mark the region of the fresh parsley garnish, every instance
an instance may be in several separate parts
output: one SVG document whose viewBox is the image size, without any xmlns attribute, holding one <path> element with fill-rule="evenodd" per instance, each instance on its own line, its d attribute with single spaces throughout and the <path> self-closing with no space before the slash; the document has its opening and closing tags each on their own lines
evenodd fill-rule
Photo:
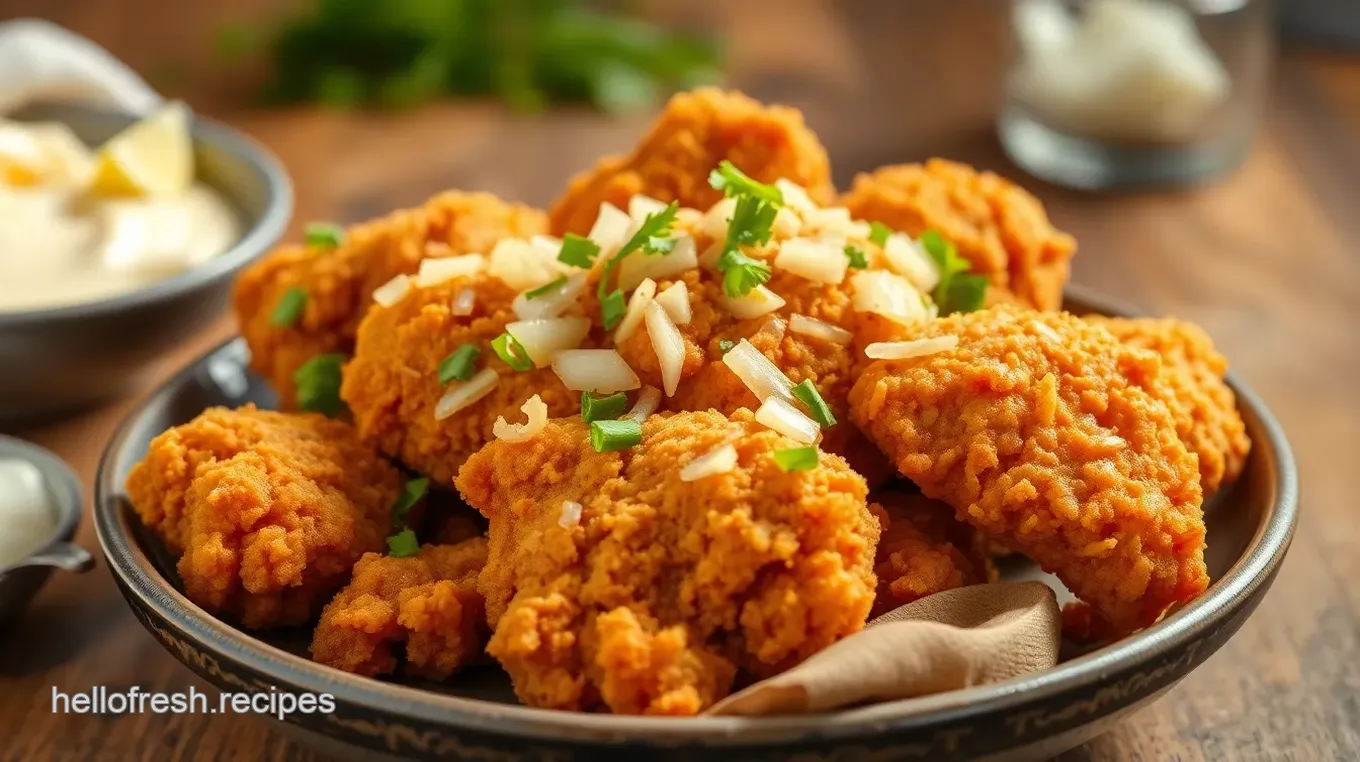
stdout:
<svg viewBox="0 0 1360 762">
<path fill-rule="evenodd" d="M 722 339 L 718 341 L 719 351 L 725 354 L 735 348 L 736 342 L 728 339 Z"/>
<path fill-rule="evenodd" d="M 625 257 L 639 249 L 644 249 L 652 254 L 664 252 L 655 241 L 668 238 L 679 208 L 678 202 L 671 202 L 665 209 L 647 216 L 630 239 L 607 261 L 597 289 L 597 296 L 601 304 L 602 317 L 605 330 L 612 330 L 623 317 L 627 307 L 622 290 L 616 288 L 611 291 L 609 287 L 614 271 Z"/>
<path fill-rule="evenodd" d="M 415 532 L 409 528 L 387 537 L 388 555 L 397 558 L 403 558 L 417 555 L 419 551 L 419 543 Z"/>
<path fill-rule="evenodd" d="M 892 230 L 881 222 L 873 221 L 870 224 L 870 231 L 869 240 L 880 247 L 885 246 L 888 238 L 891 234 Z"/>
<path fill-rule="evenodd" d="M 851 244 L 846 244 L 843 249 L 844 253 L 849 259 L 849 267 L 856 269 L 866 269 L 868 266 L 867 254 L 861 249 Z"/>
<path fill-rule="evenodd" d="M 314 356 L 297 369 L 293 377 L 298 405 L 301 410 L 321 413 L 329 417 L 334 417 L 344 412 L 348 408 L 340 396 L 342 377 L 341 368 L 347 356 L 337 353 L 327 353 Z"/>
<path fill-rule="evenodd" d="M 940 276 L 939 282 L 933 292 L 932 297 L 939 309 L 941 315 L 971 312 L 983 307 L 988 280 L 985 275 L 970 273 L 971 263 L 959 255 L 954 244 L 934 230 L 924 232 L 918 240 L 936 266 Z"/>
<path fill-rule="evenodd" d="M 401 528 L 405 525 L 407 514 L 427 494 L 430 480 L 426 476 L 405 481 L 401 494 L 396 499 L 392 507 L 392 524 L 394 531 Z"/>
<path fill-rule="evenodd" d="M 727 197 L 753 197 L 777 207 L 783 205 L 784 201 L 781 191 L 774 185 L 759 182 L 745 174 L 729 160 L 722 160 L 717 168 L 710 173 L 709 183 L 714 189 L 722 191 Z"/>
<path fill-rule="evenodd" d="M 563 238 L 562 246 L 557 260 L 568 265 L 584 269 L 590 269 L 600 252 L 600 247 L 593 241 L 588 238 L 572 233 L 567 233 Z"/>
<path fill-rule="evenodd" d="M 718 267 L 723 276 L 723 290 L 728 297 L 735 298 L 744 296 L 770 279 L 772 272 L 769 266 L 742 253 L 739 248 L 734 246 L 724 250 L 719 260 Z"/>
</svg>

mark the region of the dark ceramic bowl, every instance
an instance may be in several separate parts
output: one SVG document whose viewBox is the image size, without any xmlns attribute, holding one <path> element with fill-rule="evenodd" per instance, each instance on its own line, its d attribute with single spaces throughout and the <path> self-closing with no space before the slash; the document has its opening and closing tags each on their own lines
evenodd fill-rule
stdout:
<svg viewBox="0 0 1360 762">
<path fill-rule="evenodd" d="M 53 513 L 53 534 L 44 545 L 25 558 L 8 566 L 0 565 L 0 624 L 18 618 L 28 603 L 48 578 L 54 567 L 73 572 L 87 572 L 93 565 L 93 558 L 85 549 L 70 542 L 74 536 L 83 510 L 83 498 L 80 480 L 66 464 L 47 450 L 15 438 L 0 435 L 0 459 L 16 458 L 32 463 L 41 473 Z"/>
<path fill-rule="evenodd" d="M 0 312 L 0 423 L 54 417 L 135 387 L 148 364 L 209 325 L 224 312 L 234 274 L 274 244 L 285 230 L 292 210 L 291 182 L 269 151 L 228 127 L 196 117 L 192 125 L 197 179 L 215 188 L 234 206 L 243 223 L 243 235 L 230 250 L 187 271 L 138 290 L 91 303 L 22 312 Z M 69 125 L 82 140 L 91 145 L 100 144 L 137 119 L 129 114 L 86 105 L 47 104 L 26 109 L 11 116 L 25 121 L 57 121 Z"/>
<path fill-rule="evenodd" d="M 183 596 L 172 558 L 138 522 L 122 490 L 125 478 L 154 436 L 213 405 L 272 404 L 272 392 L 247 370 L 247 351 L 239 339 L 224 344 L 168 382 L 125 422 L 106 450 L 96 482 L 95 521 L 100 543 L 125 597 L 148 630 L 177 658 L 223 690 L 328 693 L 334 697 L 335 712 L 289 715 L 282 725 L 330 756 L 350 759 L 603 760 L 837 760 L 1040 760 L 1079 745 L 1161 695 L 1222 646 L 1254 610 L 1270 586 L 1291 539 L 1297 513 L 1297 476 L 1288 444 L 1274 419 L 1252 391 L 1230 377 L 1255 447 L 1243 477 L 1206 507 L 1210 542 L 1207 560 L 1213 584 L 1203 596 L 1149 629 L 1104 648 L 1074 657 L 1043 673 L 949 693 L 814 716 L 782 718 L 640 718 L 534 709 L 516 705 L 505 674 L 493 667 L 474 669 L 446 684 L 386 682 L 351 675 L 308 661 L 306 630 L 254 636 L 212 617 Z M 1069 294 L 1069 310 L 1115 314 L 1105 300 Z M 1006 570 L 1007 578 L 1041 578 L 1062 589 L 1026 561 Z"/>
</svg>

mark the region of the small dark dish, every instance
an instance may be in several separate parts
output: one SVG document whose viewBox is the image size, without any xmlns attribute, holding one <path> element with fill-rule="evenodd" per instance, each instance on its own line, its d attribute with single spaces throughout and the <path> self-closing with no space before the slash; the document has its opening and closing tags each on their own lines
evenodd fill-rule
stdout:
<svg viewBox="0 0 1360 762">
<path fill-rule="evenodd" d="M 235 273 L 274 244 L 285 230 L 292 208 L 291 182 L 269 151 L 228 127 L 196 117 L 192 126 L 197 178 L 215 188 L 234 206 L 243 223 L 244 234 L 230 250 L 196 267 L 139 290 L 96 302 L 53 308 L 0 314 L 0 416 L 0 422 L 46 418 L 113 395 L 136 384 L 142 368 L 212 322 L 223 313 Z M 83 141 L 96 146 L 137 120 L 133 115 L 90 106 L 45 104 L 10 115 L 23 121 L 56 121 L 68 124 Z"/>
<path fill-rule="evenodd" d="M 330 755 L 349 759 L 614 760 L 860 760 L 1041 760 L 1083 743 L 1164 693 L 1223 645 L 1247 619 L 1269 588 L 1290 544 L 1297 513 L 1297 479 L 1292 454 L 1278 425 L 1254 393 L 1230 376 L 1255 447 L 1243 477 L 1206 507 L 1210 544 L 1207 560 L 1213 584 L 1203 596 L 1153 627 L 1117 643 L 1067 660 L 1048 672 L 960 691 L 810 717 L 656 719 L 530 709 L 515 704 L 506 678 L 497 668 L 476 669 L 445 684 L 380 682 L 320 666 L 306 659 L 307 631 L 249 635 L 205 613 L 181 594 L 173 566 L 158 542 L 140 526 L 124 495 L 123 482 L 154 436 L 213 405 L 270 404 L 273 394 L 247 370 L 245 345 L 239 339 L 223 344 L 170 381 L 125 422 L 105 453 L 96 482 L 95 523 L 100 542 L 125 597 L 143 624 L 175 657 L 224 690 L 329 693 L 335 697 L 334 714 L 292 714 L 282 726 Z M 1069 293 L 1069 310 L 1116 314 L 1107 301 L 1077 292 Z M 1041 576 L 1032 563 L 1007 570 L 1007 578 Z"/>
<path fill-rule="evenodd" d="M 18 439 L 0 435 L 0 459 L 16 458 L 30 462 L 41 471 L 51 504 L 56 513 L 53 518 L 56 529 L 47 544 L 24 559 L 7 567 L 0 564 L 0 624 L 18 617 L 49 576 L 54 567 L 71 572 L 87 572 L 93 565 L 93 558 L 85 549 L 70 542 L 76 531 L 83 509 L 83 499 L 80 481 L 67 465 L 48 451 Z"/>
</svg>

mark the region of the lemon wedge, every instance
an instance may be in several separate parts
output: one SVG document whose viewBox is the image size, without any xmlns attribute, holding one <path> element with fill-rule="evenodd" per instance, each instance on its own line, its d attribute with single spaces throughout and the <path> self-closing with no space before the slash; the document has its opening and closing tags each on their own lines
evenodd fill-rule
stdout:
<svg viewBox="0 0 1360 762">
<path fill-rule="evenodd" d="M 104 196 L 172 195 L 187 191 L 193 180 L 193 153 L 189 122 L 190 115 L 186 106 L 178 102 L 170 104 L 114 136 L 98 151 L 95 170 L 90 187 L 94 194 Z"/>
</svg>

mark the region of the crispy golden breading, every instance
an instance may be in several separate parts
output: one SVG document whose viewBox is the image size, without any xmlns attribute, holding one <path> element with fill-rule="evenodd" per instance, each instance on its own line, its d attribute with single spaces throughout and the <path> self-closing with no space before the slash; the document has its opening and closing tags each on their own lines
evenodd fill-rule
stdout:
<svg viewBox="0 0 1360 762">
<path fill-rule="evenodd" d="M 679 201 L 681 205 L 705 210 L 723 197 L 708 184 L 709 173 L 725 158 L 754 179 L 769 183 L 782 177 L 806 188 L 815 200 L 830 201 L 834 196 L 827 153 L 815 135 L 805 126 L 802 114 L 797 109 L 762 104 L 742 94 L 707 87 L 674 95 L 650 130 L 629 156 L 604 158 L 593 169 L 574 178 L 563 196 L 554 203 L 549 214 L 554 234 L 570 232 L 584 235 L 591 229 L 603 201 L 627 210 L 629 198 L 639 193 L 665 202 Z"/>
<path fill-rule="evenodd" d="M 1092 317 L 1088 319 L 1102 326 L 1127 343 L 1153 351 L 1163 358 L 1166 379 L 1175 394 L 1176 404 L 1172 406 L 1181 440 L 1198 455 L 1202 486 L 1207 497 L 1240 475 L 1251 446 L 1243 421 L 1237 409 L 1235 395 L 1223 380 L 1227 370 L 1227 360 L 1216 351 L 1209 336 L 1197 326 L 1177 319 L 1137 319 Z"/>
<path fill-rule="evenodd" d="M 293 625 L 310 620 L 347 579 L 351 568 L 363 553 L 381 549 L 389 526 L 391 506 L 402 487 L 402 475 L 362 442 L 350 426 L 312 414 L 286 414 L 246 407 L 236 410 L 213 407 L 186 424 L 168 430 L 152 441 L 146 458 L 131 470 L 125 487 L 142 522 L 157 532 L 179 559 L 178 568 L 187 597 L 210 611 L 230 613 L 252 628 Z"/>
<path fill-rule="evenodd" d="M 490 518 L 490 557 L 479 582 L 495 632 L 487 649 L 510 672 L 518 697 L 533 706 L 573 709 L 607 707 L 616 713 L 695 714 L 728 693 L 738 668 L 759 677 L 785 669 L 862 627 L 874 596 L 873 556 L 879 525 L 866 506 L 864 481 L 835 456 L 824 454 L 814 470 L 784 473 L 770 454 L 796 443 L 755 423 L 749 411 L 738 411 L 730 420 L 712 411 L 653 416 L 645 423 L 641 445 L 622 452 L 595 453 L 588 440 L 588 427 L 578 419 L 559 419 L 524 443 L 493 442 L 466 462 L 455 482 L 467 501 Z M 683 483 L 679 472 L 688 462 L 730 442 L 739 458 L 733 471 Z"/>
<path fill-rule="evenodd" d="M 871 617 L 875 617 L 935 593 L 964 586 L 996 581 L 997 572 L 986 552 L 975 528 L 957 520 L 950 506 L 920 494 L 898 490 L 886 490 L 871 496 L 873 510 L 883 527 L 875 565 L 878 587 Z"/>
<path fill-rule="evenodd" d="M 1052 227 L 1041 203 L 1022 188 L 990 172 L 980 172 L 963 164 L 933 158 L 925 164 L 891 165 L 856 177 L 851 189 L 840 198 L 857 219 L 878 221 L 914 236 L 934 229 L 956 245 L 960 254 L 971 262 L 973 271 L 989 276 L 988 303 L 1014 302 L 1042 310 L 1057 310 L 1062 305 L 1062 289 L 1069 276 L 1069 261 L 1077 247 L 1074 238 Z"/>
<path fill-rule="evenodd" d="M 1033 559 L 1125 633 L 1151 624 L 1171 606 L 1195 598 L 1208 584 L 1203 555 L 1205 536 L 1197 459 L 1179 439 L 1170 406 L 1175 404 L 1173 390 L 1161 380 L 1161 364 L 1156 354 L 1122 343 L 1109 332 L 1065 313 L 1038 313 L 1003 307 L 940 319 L 920 326 L 916 337 L 958 336 L 958 348 L 912 360 L 874 362 L 851 392 L 852 415 L 865 431 L 926 495 L 949 503 L 961 518 Z"/>
<path fill-rule="evenodd" d="M 298 244 L 283 245 L 243 271 L 235 283 L 233 301 L 240 328 L 252 352 L 252 368 L 269 379 L 280 395 L 283 407 L 294 405 L 294 374 L 308 359 L 323 353 L 351 354 L 360 321 L 373 303 L 372 292 L 397 275 L 415 273 L 422 258 L 488 252 L 504 237 L 526 237 L 546 230 L 546 216 L 538 210 L 507 203 L 487 193 L 445 192 L 415 208 L 396 211 L 382 218 L 348 228 L 343 245 L 329 252 Z M 273 311 L 285 292 L 297 286 L 308 294 L 302 316 L 290 327 L 279 327 L 272 322 Z"/>
<path fill-rule="evenodd" d="M 310 651 L 315 661 L 349 672 L 372 677 L 395 672 L 397 665 L 396 644 L 404 644 L 405 674 L 443 680 L 480 655 L 487 631 L 482 596 L 476 590 L 476 579 L 487 558 L 487 541 L 479 537 L 453 545 L 424 545 L 416 556 L 400 558 L 367 552 L 354 567 L 352 581 L 325 607 L 315 631 Z"/>
<path fill-rule="evenodd" d="M 568 415 L 579 409 L 579 395 L 568 391 L 549 367 L 516 373 L 490 349 L 490 341 L 504 331 L 507 323 L 517 320 L 510 307 L 516 294 L 492 275 L 464 276 L 431 287 L 415 289 L 391 307 L 374 306 L 360 328 L 354 357 L 345 368 L 341 395 L 353 413 L 356 426 L 365 439 L 375 442 L 381 451 L 443 485 L 448 485 L 465 459 L 491 439 L 494 421 L 502 415 L 510 422 L 524 419 L 520 407 L 535 393 L 548 405 L 550 416 Z M 485 398 L 443 420 L 436 420 L 435 410 L 446 389 L 438 380 L 439 364 L 456 349 L 469 342 L 481 348 L 479 367 L 491 367 L 500 375 L 498 384 Z M 477 292 L 471 316 L 453 315 L 455 295 L 466 287 Z"/>
</svg>

